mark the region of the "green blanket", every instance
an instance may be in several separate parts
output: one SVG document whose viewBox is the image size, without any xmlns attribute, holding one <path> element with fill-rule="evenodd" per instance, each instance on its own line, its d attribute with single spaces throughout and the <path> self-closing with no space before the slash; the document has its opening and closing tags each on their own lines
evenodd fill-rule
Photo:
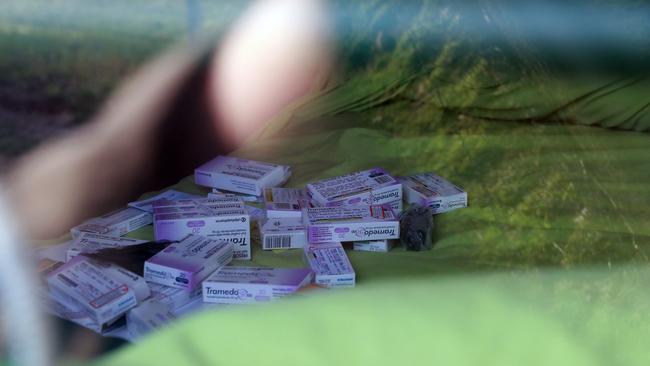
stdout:
<svg viewBox="0 0 650 366">
<path fill-rule="evenodd" d="M 397 1 L 336 2 L 348 11 L 339 24 L 341 79 L 329 81 L 325 90 L 276 119 L 260 137 L 233 155 L 291 165 L 294 173 L 288 185 L 299 187 L 312 180 L 379 166 L 397 175 L 433 170 L 468 191 L 471 207 L 436 216 L 436 246 L 429 252 L 407 252 L 400 248 L 387 253 L 348 252 L 357 274 L 357 287 L 351 290 L 309 292 L 266 306 L 228 308 L 199 314 L 100 361 L 104 365 L 136 365 L 144 362 L 162 365 L 264 364 L 493 365 L 648 365 L 650 355 L 645 344 L 648 333 L 648 254 L 650 243 L 650 141 L 650 114 L 646 68 L 599 67 L 599 59 L 577 46 L 555 54 L 525 30 L 527 18 L 509 14 L 499 1 L 480 1 L 458 13 L 451 2 L 413 1 L 410 8 Z M 300 251 L 263 252 L 255 242 L 252 261 L 238 264 L 286 267 L 303 266 Z M 205 194 L 206 190 L 193 185 L 190 176 L 174 188 Z M 631 24 L 643 17 L 635 10 L 624 19 Z M 471 31 L 476 21 L 487 24 L 484 33 Z M 612 56 L 605 43 L 597 55 Z M 133 235 L 150 239 L 150 228 Z M 634 49 L 645 56 L 647 47 Z"/>
<path fill-rule="evenodd" d="M 396 175 L 433 170 L 469 191 L 470 207 L 436 216 L 438 228 L 435 248 L 427 252 L 407 252 L 400 248 L 387 253 L 348 252 L 359 279 L 354 290 L 313 292 L 266 306 L 232 308 L 199 314 L 103 360 L 100 365 L 134 365 L 143 362 L 165 365 L 232 364 L 406 364 L 417 363 L 466 364 L 647 364 L 650 354 L 644 344 L 648 330 L 646 279 L 650 279 L 646 268 L 650 246 L 650 162 L 650 145 L 647 134 L 557 123 L 485 121 L 466 116 L 442 116 L 436 124 L 415 130 L 403 120 L 385 120 L 397 111 L 408 113 L 407 106 L 398 102 L 375 107 L 363 113 L 342 113 L 335 117 L 297 118 L 299 111 L 270 136 L 234 153 L 239 156 L 292 165 L 293 175 L 288 186 L 302 186 L 308 181 L 381 165 Z M 265 252 L 254 242 L 252 261 L 236 264 L 287 267 L 302 266 L 301 251 Z M 188 177 L 173 187 L 187 192 L 206 193 Z M 132 233 L 135 237 L 152 238 L 151 227 Z"/>
</svg>

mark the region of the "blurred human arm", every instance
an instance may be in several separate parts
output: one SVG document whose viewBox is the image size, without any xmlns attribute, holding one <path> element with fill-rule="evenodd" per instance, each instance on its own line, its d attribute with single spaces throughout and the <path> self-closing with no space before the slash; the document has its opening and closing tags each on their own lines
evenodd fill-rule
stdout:
<svg viewBox="0 0 650 366">
<path fill-rule="evenodd" d="M 275 113 L 309 91 L 330 65 L 326 13 L 319 0 L 267 0 L 256 3 L 237 23 L 214 52 L 207 52 L 205 48 L 188 46 L 176 48 L 155 59 L 130 78 L 115 92 L 91 121 L 69 135 L 44 145 L 22 159 L 6 177 L 6 185 L 12 207 L 24 231 L 32 238 L 50 238 L 60 235 L 83 220 L 117 207 L 147 190 L 159 189 L 192 172 L 194 167 L 218 154 L 232 151 L 261 129 Z"/>
</svg>

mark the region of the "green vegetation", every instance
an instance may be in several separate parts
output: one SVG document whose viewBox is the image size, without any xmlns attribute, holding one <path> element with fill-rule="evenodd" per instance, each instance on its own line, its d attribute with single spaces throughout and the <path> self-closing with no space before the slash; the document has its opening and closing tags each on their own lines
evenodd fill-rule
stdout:
<svg viewBox="0 0 650 366">
<path fill-rule="evenodd" d="M 66 109 L 74 113 L 76 121 L 80 122 L 95 110 L 102 99 L 126 76 L 145 61 L 167 47 L 189 36 L 188 31 L 186 2 L 182 1 L 166 0 L 146 1 L 105 1 L 91 2 L 79 0 L 55 2 L 39 0 L 16 1 L 0 1 L 0 86 L 4 90 L 13 89 L 20 93 L 28 93 L 54 110 Z M 201 2 L 202 7 L 201 32 L 218 35 L 244 7 L 246 2 L 219 1 L 215 2 Z"/>
</svg>

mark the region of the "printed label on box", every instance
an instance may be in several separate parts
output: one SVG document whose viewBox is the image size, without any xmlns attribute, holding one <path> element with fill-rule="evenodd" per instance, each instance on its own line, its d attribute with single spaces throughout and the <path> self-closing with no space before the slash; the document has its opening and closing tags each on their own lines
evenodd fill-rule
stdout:
<svg viewBox="0 0 650 366">
<path fill-rule="evenodd" d="M 376 240 L 374 241 L 361 241 L 353 242 L 353 250 L 357 251 L 376 252 L 388 252 L 393 246 L 393 240 Z"/>
<path fill-rule="evenodd" d="M 302 209 L 313 207 L 315 207 L 305 189 L 287 188 L 264 188 L 264 199 L 267 212 L 267 217 L 272 218 L 302 218 Z"/>
<path fill-rule="evenodd" d="M 154 237 L 158 240 L 179 240 L 190 234 L 206 236 L 214 239 L 229 241 L 234 244 L 234 258 L 247 260 L 251 258 L 250 241 L 250 217 L 246 208 L 240 200 L 225 203 L 221 200 L 213 199 L 202 199 L 176 203 L 172 202 L 154 204 Z M 184 207 L 196 207 L 185 212 L 175 210 Z"/>
<path fill-rule="evenodd" d="M 152 214 L 138 209 L 128 207 L 128 208 L 117 210 L 102 216 L 88 220 L 70 230 L 72 237 L 76 238 L 84 232 L 114 236 L 121 236 L 152 223 Z"/>
<path fill-rule="evenodd" d="M 373 240 L 394 239 L 399 238 L 399 221 L 390 208 L 383 206 L 359 206 L 329 207 L 323 207 L 304 210 L 305 220 L 308 232 L 308 242 L 315 243 Z"/>
<path fill-rule="evenodd" d="M 77 255 L 84 253 L 94 253 L 102 249 L 111 248 L 118 248 L 146 243 L 148 241 L 123 237 L 119 237 L 90 233 L 81 233 L 81 235 L 74 239 L 67 251 L 67 260 L 68 260 Z"/>
<path fill-rule="evenodd" d="M 304 247 L 305 257 L 311 268 L 315 272 L 314 282 L 321 286 L 333 288 L 342 287 L 354 287 L 356 275 L 341 243 L 323 243 L 321 244 L 310 244 Z"/>
<path fill-rule="evenodd" d="M 190 235 L 179 242 L 171 244 L 164 250 L 158 253 L 145 262 L 144 271 L 144 277 L 148 281 L 162 285 L 192 290 L 199 286 L 202 281 L 213 272 L 229 263 L 233 258 L 233 245 L 229 242 L 216 240 L 196 235 Z"/>
<path fill-rule="evenodd" d="M 313 274 L 310 269 L 302 268 L 298 269 L 282 268 L 240 267 L 223 267 L 220 271 L 216 272 L 203 282 L 203 298 L 204 302 L 228 304 L 243 304 L 275 300 L 293 293 L 311 282 Z"/>
<path fill-rule="evenodd" d="M 322 205 L 327 206 L 340 206 L 361 204 L 364 205 L 378 205 L 385 204 L 402 200 L 402 184 L 384 170 L 380 168 L 367 170 L 307 184 L 307 188 L 313 199 Z"/>
<path fill-rule="evenodd" d="M 288 219 L 269 219 L 260 226 L 260 234 L 263 250 L 283 249 L 292 249 L 303 248 L 307 241 L 306 229 L 303 222 L 298 219 Z"/>
<path fill-rule="evenodd" d="M 153 214 L 153 202 L 160 200 L 176 200 L 183 199 L 198 198 L 199 196 L 170 189 L 149 198 L 138 201 L 131 202 L 127 205 L 130 207 L 142 210 Z"/>
<path fill-rule="evenodd" d="M 70 261 L 54 270 L 46 277 L 46 281 L 54 297 L 59 297 L 72 299 L 88 312 L 91 318 L 99 324 L 106 323 L 113 320 L 137 304 L 135 293 L 127 285 L 108 274 L 105 270 L 92 264 L 88 259 L 78 255 Z"/>
</svg>

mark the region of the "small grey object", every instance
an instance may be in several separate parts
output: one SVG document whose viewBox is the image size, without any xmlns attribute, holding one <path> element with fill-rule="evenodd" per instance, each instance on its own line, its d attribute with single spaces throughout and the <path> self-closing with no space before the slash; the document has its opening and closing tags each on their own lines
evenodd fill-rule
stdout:
<svg viewBox="0 0 650 366">
<path fill-rule="evenodd" d="M 430 208 L 417 205 L 412 205 L 401 214 L 400 219 L 400 240 L 401 244 L 406 250 L 413 251 L 418 251 L 429 250 L 433 248 L 433 236 L 435 227 L 432 210 Z"/>
</svg>

